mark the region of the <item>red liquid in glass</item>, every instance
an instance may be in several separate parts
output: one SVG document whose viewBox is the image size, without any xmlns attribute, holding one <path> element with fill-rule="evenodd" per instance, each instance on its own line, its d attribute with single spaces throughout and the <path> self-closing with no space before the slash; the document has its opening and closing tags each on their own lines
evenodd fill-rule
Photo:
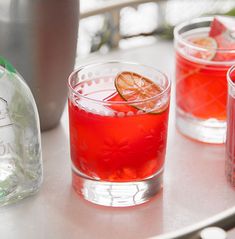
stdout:
<svg viewBox="0 0 235 239">
<path fill-rule="evenodd" d="M 226 110 L 227 88 L 226 73 L 230 66 L 221 66 L 208 64 L 204 64 L 192 61 L 186 58 L 178 52 L 176 55 L 176 98 L 177 104 L 180 109 L 186 113 L 188 113 L 197 118 L 205 119 L 214 118 L 218 120 L 226 120 Z"/>
<path fill-rule="evenodd" d="M 138 114 L 123 117 L 113 116 L 106 116 L 90 113 L 82 109 L 75 105 L 69 100 L 71 158 L 76 169 L 88 176 L 102 180 L 120 182 L 139 180 L 146 178 L 154 174 L 163 167 L 166 146 L 168 117 L 168 108 L 160 114 Z"/>
</svg>

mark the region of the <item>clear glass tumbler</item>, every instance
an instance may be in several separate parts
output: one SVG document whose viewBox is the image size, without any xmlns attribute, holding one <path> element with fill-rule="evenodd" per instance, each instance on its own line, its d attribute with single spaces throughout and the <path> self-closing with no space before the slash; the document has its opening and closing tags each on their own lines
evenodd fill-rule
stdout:
<svg viewBox="0 0 235 239">
<path fill-rule="evenodd" d="M 232 184 L 230 185 L 235 186 L 235 66 L 231 67 L 227 74 L 228 88 L 228 94 L 227 115 L 227 128 L 226 147 L 226 174 L 228 181 Z"/>
<path fill-rule="evenodd" d="M 185 22 L 175 28 L 174 32 L 176 56 L 176 123 L 177 127 L 182 134 L 198 141 L 209 143 L 224 143 L 226 134 L 226 112 L 227 86 L 226 75 L 227 71 L 235 62 L 235 49 L 224 49 L 218 47 L 216 41 L 209 37 L 210 27 L 214 17 L 204 17 Z"/>
<path fill-rule="evenodd" d="M 153 68 L 139 64 L 120 62 L 105 62 L 81 67 L 70 75 L 68 84 L 69 92 L 70 147 L 73 173 L 72 183 L 75 190 L 87 200 L 100 205 L 119 207 L 131 206 L 143 203 L 155 195 L 162 188 L 162 178 L 166 149 L 169 105 L 170 99 L 170 82 L 164 74 Z M 122 99 L 129 96 L 129 100 Z"/>
</svg>

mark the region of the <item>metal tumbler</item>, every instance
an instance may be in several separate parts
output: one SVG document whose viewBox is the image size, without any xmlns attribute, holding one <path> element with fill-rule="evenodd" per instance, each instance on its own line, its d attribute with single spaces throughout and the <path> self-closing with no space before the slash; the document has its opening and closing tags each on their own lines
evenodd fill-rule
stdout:
<svg viewBox="0 0 235 239">
<path fill-rule="evenodd" d="M 31 89 L 37 104 L 40 118 L 41 130 L 47 130 L 53 128 L 59 123 L 61 115 L 63 111 L 67 96 L 67 92 L 66 81 L 69 74 L 73 69 L 75 61 L 78 31 L 79 13 L 79 0 L 38 0 L 34 1 L 30 0 L 0 0 L 0 54 L 11 62 L 23 77 Z"/>
</svg>

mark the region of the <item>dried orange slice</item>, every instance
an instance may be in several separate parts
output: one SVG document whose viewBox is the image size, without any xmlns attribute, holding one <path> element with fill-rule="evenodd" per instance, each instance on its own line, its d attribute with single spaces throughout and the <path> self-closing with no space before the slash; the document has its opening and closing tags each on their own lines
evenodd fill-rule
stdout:
<svg viewBox="0 0 235 239">
<path fill-rule="evenodd" d="M 216 40 L 211 37 L 193 37 L 189 39 L 188 40 L 196 46 L 202 47 L 204 49 L 202 50 L 193 50 L 190 55 L 191 55 L 197 58 L 208 60 L 212 60 L 216 54 L 217 44 Z"/>
<path fill-rule="evenodd" d="M 126 71 L 118 74 L 115 79 L 115 86 L 117 91 L 122 98 L 127 101 L 143 101 L 143 102 L 136 103 L 131 105 L 136 108 L 145 112 L 154 113 L 160 113 L 164 111 L 168 106 L 168 104 L 161 107 L 156 110 L 156 104 L 158 103 L 159 99 L 153 98 L 155 99 L 150 99 L 153 97 L 161 93 L 162 91 L 163 90 L 159 86 L 149 79 L 139 74 L 132 72 Z"/>
</svg>

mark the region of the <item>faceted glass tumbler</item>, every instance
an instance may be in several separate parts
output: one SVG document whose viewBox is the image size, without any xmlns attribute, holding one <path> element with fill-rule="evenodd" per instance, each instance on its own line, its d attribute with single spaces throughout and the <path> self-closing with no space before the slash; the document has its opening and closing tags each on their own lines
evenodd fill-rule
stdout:
<svg viewBox="0 0 235 239">
<path fill-rule="evenodd" d="M 22 78 L 10 64 L 2 58 L 0 58 L 0 206 L 14 202 L 38 191 L 42 181 L 41 139 L 40 136 L 39 119 L 35 102 L 30 90 Z"/>
<path fill-rule="evenodd" d="M 201 17 L 180 24 L 174 29 L 175 57 L 176 103 L 176 125 L 178 130 L 187 137 L 200 142 L 216 144 L 220 144 L 225 142 L 226 134 L 226 114 L 227 92 L 227 87 L 226 74 L 228 70 L 235 62 L 235 49 L 211 48 L 195 45 L 190 39 L 195 39 L 204 38 L 209 36 L 210 28 L 214 18 L 212 17 Z M 217 55 L 221 59 L 216 59 Z"/>
</svg>

